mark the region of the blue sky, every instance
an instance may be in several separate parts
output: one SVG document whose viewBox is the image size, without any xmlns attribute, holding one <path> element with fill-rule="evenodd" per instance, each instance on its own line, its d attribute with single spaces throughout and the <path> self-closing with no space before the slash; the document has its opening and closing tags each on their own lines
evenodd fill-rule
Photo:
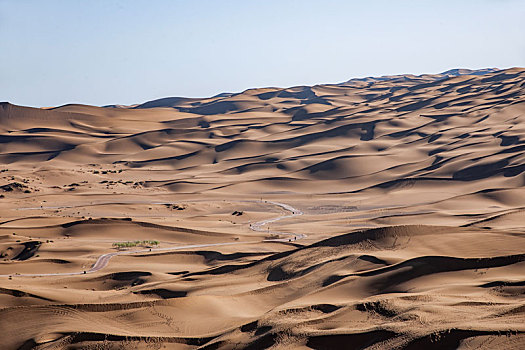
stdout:
<svg viewBox="0 0 525 350">
<path fill-rule="evenodd" d="M 525 66 L 525 0 L 349 1 L 271 0 L 259 1 L 151 0 L 147 1 L 121 0 L 0 0 L 0 101 L 39 107 L 75 103 L 99 105 L 139 103 L 161 97 L 176 96 L 204 97 L 223 92 L 241 91 L 250 87 L 308 85 L 340 82 L 356 77 L 406 73 L 434 73 L 457 67 L 470 68 Z"/>
</svg>

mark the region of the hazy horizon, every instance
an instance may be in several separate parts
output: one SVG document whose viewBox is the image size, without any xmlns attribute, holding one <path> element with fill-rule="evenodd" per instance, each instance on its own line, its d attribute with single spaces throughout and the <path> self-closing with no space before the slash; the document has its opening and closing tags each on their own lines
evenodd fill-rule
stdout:
<svg viewBox="0 0 525 350">
<path fill-rule="evenodd" d="M 523 68 L 521 67 L 507 67 L 503 68 L 497 67 L 483 67 L 474 69 L 463 67 L 456 67 L 440 72 L 431 72 L 414 74 L 412 73 L 402 73 L 367 76 L 350 77 L 348 79 L 337 82 L 331 82 L 327 83 L 323 82 L 308 84 L 300 84 L 285 86 L 255 86 L 236 91 L 220 91 L 213 95 L 193 96 L 185 96 L 175 95 L 155 97 L 151 99 L 128 104 L 116 103 L 100 105 L 92 104 L 92 105 L 101 107 L 110 106 L 126 106 L 139 105 L 148 102 L 166 98 L 167 99 L 176 97 L 185 98 L 196 98 L 194 99 L 213 97 L 223 94 L 232 94 L 241 93 L 248 90 L 253 89 L 276 88 L 291 88 L 299 86 L 305 86 L 326 85 L 342 83 L 353 79 L 370 78 L 377 78 L 401 75 L 412 75 L 416 76 L 440 74 L 448 71 L 457 69 L 459 70 L 463 69 L 477 71 L 487 69 L 493 69 L 502 70 L 514 68 Z M 69 102 L 60 105 L 30 106 L 31 107 L 56 107 L 73 104 L 85 104 L 83 103 Z M 0 103 L 9 102 L 7 103 L 16 104 L 10 101 L 1 100 Z"/>
<path fill-rule="evenodd" d="M 377 1 L 362 3 L 331 1 L 321 4 L 310 1 L 270 1 L 262 3 L 195 1 L 190 3 L 182 1 L 94 1 L 87 3 L 79 1 L 14 1 L 0 0 L 0 30 L 6 54 L 0 56 L 3 78 L 0 82 L 0 99 L 16 104 L 38 107 L 76 103 L 97 105 L 134 104 L 169 96 L 200 97 L 211 96 L 226 92 L 237 92 L 252 88 L 273 86 L 282 87 L 336 83 L 359 77 L 388 75 L 437 73 L 456 68 L 476 69 L 497 67 L 501 69 L 525 66 L 525 23 L 521 20 L 525 15 L 525 3 L 511 0 L 501 1 L 494 0 L 454 2 L 408 1 L 395 2 Z"/>
</svg>

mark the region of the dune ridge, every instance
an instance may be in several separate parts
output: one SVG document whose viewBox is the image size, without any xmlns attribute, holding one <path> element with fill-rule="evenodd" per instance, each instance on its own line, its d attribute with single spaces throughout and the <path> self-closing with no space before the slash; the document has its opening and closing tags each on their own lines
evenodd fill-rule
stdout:
<svg viewBox="0 0 525 350">
<path fill-rule="evenodd" d="M 352 79 L 342 83 L 310 86 L 257 88 L 205 98 L 169 97 L 128 106 L 116 105 L 100 107 L 73 104 L 42 109 L 0 103 L 0 347 L 8 349 L 162 349 L 296 348 L 301 349 L 521 349 L 525 347 L 525 199 L 524 180 L 525 68 L 475 70 L 453 69 L 440 74 L 404 75 Z M 144 246 L 118 249 L 118 242 L 138 242 Z"/>
</svg>

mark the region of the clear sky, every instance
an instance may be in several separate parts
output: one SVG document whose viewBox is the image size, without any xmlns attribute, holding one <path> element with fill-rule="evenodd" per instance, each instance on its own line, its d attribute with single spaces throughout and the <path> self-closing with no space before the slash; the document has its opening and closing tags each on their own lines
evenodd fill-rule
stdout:
<svg viewBox="0 0 525 350">
<path fill-rule="evenodd" d="M 454 68 L 472 68 L 525 66 L 525 0 L 519 0 L 384 0 L 333 1 L 329 0 L 209 0 L 0 0 L 0 100 L 28 106 L 54 106 L 69 103 L 80 103 L 98 105 L 139 103 L 161 97 L 176 96 L 204 97 L 223 92 L 234 92 L 253 87 L 308 85 L 340 82 L 356 77 L 406 73 L 435 73 Z"/>
</svg>

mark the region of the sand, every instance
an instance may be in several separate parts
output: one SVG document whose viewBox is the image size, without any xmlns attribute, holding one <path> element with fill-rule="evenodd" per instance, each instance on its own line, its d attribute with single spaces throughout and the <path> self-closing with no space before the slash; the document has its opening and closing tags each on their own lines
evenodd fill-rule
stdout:
<svg viewBox="0 0 525 350">
<path fill-rule="evenodd" d="M 308 349 L 525 349 L 525 136 L 525 68 L 502 70 L 452 70 L 442 74 L 354 79 L 341 84 L 255 89 L 208 98 L 167 98 L 130 106 L 101 107 L 74 105 L 40 109 L 1 103 L 0 112 L 0 349 L 260 349 L 265 348 Z M 122 242 L 133 242 L 130 247 L 116 247 Z"/>
</svg>

